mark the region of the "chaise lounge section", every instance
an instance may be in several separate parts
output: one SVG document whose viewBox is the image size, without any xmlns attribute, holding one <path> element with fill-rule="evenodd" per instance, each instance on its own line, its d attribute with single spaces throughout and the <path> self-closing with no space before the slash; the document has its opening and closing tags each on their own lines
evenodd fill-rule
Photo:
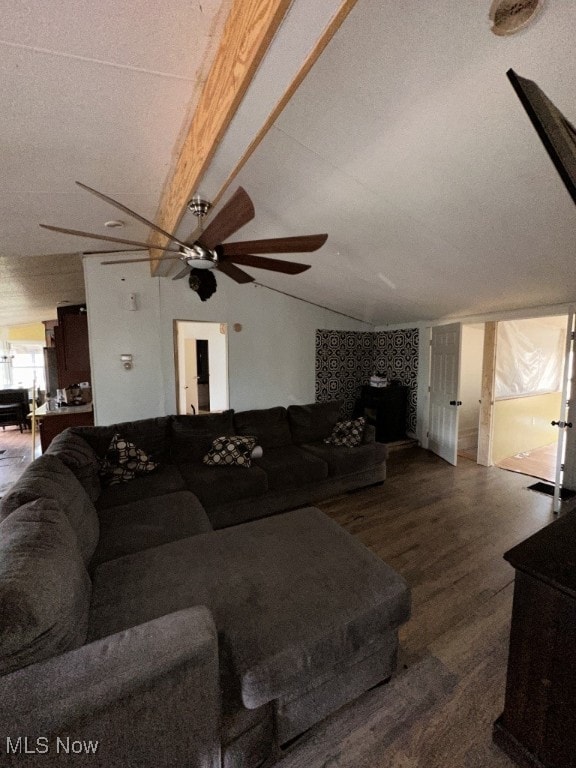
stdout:
<svg viewBox="0 0 576 768">
<path fill-rule="evenodd" d="M 62 735 L 99 741 L 97 755 L 82 757 L 82 765 L 187 765 L 205 768 L 256 768 L 315 723 L 391 675 L 395 668 L 398 627 L 409 618 L 409 588 L 400 576 L 315 507 L 289 509 L 332 489 L 385 479 L 385 453 L 367 433 L 357 448 L 337 448 L 322 443 L 338 419 L 338 403 L 246 412 L 152 419 L 118 425 L 68 430 L 53 441 L 48 452 L 32 464 L 0 504 L 0 605 L 4 622 L 0 637 L 0 727 L 4 735 L 57 738 Z M 119 433 L 160 460 L 160 466 L 149 475 L 102 489 L 98 469 L 112 437 Z M 224 434 L 254 435 L 263 447 L 263 456 L 250 467 L 208 467 L 201 461 L 215 437 Z M 14 765 L 47 765 L 58 756 L 50 754 L 13 755 Z"/>
</svg>

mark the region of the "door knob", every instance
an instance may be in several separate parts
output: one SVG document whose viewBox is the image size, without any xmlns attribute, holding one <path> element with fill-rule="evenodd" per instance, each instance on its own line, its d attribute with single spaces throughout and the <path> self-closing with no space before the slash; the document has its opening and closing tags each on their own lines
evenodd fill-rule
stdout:
<svg viewBox="0 0 576 768">
<path fill-rule="evenodd" d="M 458 406 L 462 405 L 462 401 L 451 400 L 449 403 L 449 404 L 454 406 Z"/>
<path fill-rule="evenodd" d="M 552 421 L 551 424 L 553 426 L 557 426 L 561 428 L 572 428 L 572 422 L 554 421 Z"/>
</svg>

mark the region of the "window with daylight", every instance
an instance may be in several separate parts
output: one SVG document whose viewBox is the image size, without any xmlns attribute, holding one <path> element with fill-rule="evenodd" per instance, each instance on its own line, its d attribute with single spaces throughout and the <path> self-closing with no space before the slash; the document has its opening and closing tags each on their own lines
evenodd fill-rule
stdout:
<svg viewBox="0 0 576 768">
<path fill-rule="evenodd" d="M 21 342 L 21 343 L 9 343 L 9 355 L 11 356 L 10 373 L 11 380 L 10 386 L 17 388 L 23 387 L 24 388 L 32 389 L 35 380 L 37 389 L 45 390 L 45 373 L 43 347 L 42 343 Z"/>
</svg>

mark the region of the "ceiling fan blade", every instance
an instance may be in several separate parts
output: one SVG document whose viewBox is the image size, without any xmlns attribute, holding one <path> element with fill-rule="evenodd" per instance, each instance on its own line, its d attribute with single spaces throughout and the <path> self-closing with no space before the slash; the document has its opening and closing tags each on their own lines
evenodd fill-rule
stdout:
<svg viewBox="0 0 576 768">
<path fill-rule="evenodd" d="M 82 253 L 84 256 L 89 255 L 100 255 L 118 253 L 122 253 L 141 252 L 150 249 L 148 248 L 138 248 L 134 249 L 125 249 L 113 250 L 91 251 L 83 251 Z"/>
<path fill-rule="evenodd" d="M 110 197 L 80 182 L 76 181 L 75 183 L 82 188 L 101 199 L 109 203 L 115 207 L 131 216 L 142 223 L 143 223 L 165 236 L 170 240 L 175 242 L 184 247 L 185 243 L 177 239 L 173 234 L 169 233 L 147 219 Z"/>
<path fill-rule="evenodd" d="M 316 234 L 290 237 L 266 239 L 241 242 L 222 243 L 222 253 L 227 256 L 250 253 L 284 253 L 311 252 L 317 250 L 327 241 L 328 234 Z"/>
<path fill-rule="evenodd" d="M 172 280 L 176 280 L 180 279 L 184 277 L 190 273 L 190 267 L 186 266 L 173 277 Z"/>
<path fill-rule="evenodd" d="M 246 283 L 253 282 L 254 278 L 230 262 L 219 262 L 217 268 L 220 271 L 226 274 L 238 283 L 242 284 Z"/>
<path fill-rule="evenodd" d="M 138 259 L 129 259 L 123 260 L 105 261 L 101 262 L 102 265 L 119 264 L 156 261 L 156 259 L 148 258 L 142 258 Z M 173 256 L 167 256 L 166 259 L 178 259 L 181 257 Z"/>
<path fill-rule="evenodd" d="M 81 231 L 41 224 L 39 226 L 45 229 L 66 234 L 117 243 L 141 246 L 144 250 L 163 250 L 175 253 L 181 253 L 178 249 L 170 247 L 163 248 L 156 248 L 152 249 L 149 244 L 137 241 L 102 235 Z"/>
<path fill-rule="evenodd" d="M 218 213 L 202 234 L 199 240 L 200 244 L 209 249 L 213 248 L 254 218 L 255 212 L 251 199 L 242 187 L 238 189 L 226 204 Z"/>
<path fill-rule="evenodd" d="M 303 272 L 310 268 L 310 265 L 294 262 L 280 260 L 245 254 L 239 254 L 234 256 L 223 256 L 219 264 L 232 262 L 237 264 L 289 274 L 298 274 Z"/>
</svg>

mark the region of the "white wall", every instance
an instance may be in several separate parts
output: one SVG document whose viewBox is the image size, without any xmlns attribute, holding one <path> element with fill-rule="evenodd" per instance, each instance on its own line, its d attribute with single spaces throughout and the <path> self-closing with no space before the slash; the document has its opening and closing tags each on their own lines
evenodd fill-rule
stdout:
<svg viewBox="0 0 576 768">
<path fill-rule="evenodd" d="M 113 266 L 101 266 L 99 257 L 83 257 L 85 279 L 93 394 L 96 424 L 106 424 L 164 414 L 164 379 L 161 360 L 159 284 L 160 278 L 151 278 L 148 264 L 132 264 Z M 134 368 L 125 371 L 120 359 L 120 354 L 132 354 Z M 128 310 L 128 295 L 135 292 L 138 310 Z"/>
<path fill-rule="evenodd" d="M 372 326 L 258 286 L 238 285 L 224 275 L 217 273 L 218 290 L 207 302 L 203 302 L 189 287 L 186 279 L 152 278 L 147 264 L 100 266 L 100 258 L 84 257 L 96 423 L 101 424 L 176 412 L 176 395 L 173 326 L 173 320 L 210 321 L 228 324 L 229 406 L 238 410 L 311 402 L 315 400 L 315 331 L 319 328 L 341 330 L 373 330 Z M 134 355 L 134 369 L 126 373 L 120 362 L 121 352 Z M 134 312 L 127 310 L 127 294 L 137 292 L 139 309 Z M 233 331 L 234 324 L 241 324 L 242 331 Z"/>
<path fill-rule="evenodd" d="M 217 274 L 218 287 L 216 292 L 207 302 L 201 302 L 197 294 L 190 290 L 186 279 L 175 281 L 164 279 L 160 285 L 160 296 L 162 324 L 163 367 L 165 374 L 165 413 L 174 413 L 176 407 L 172 343 L 172 319 L 210 321 L 228 324 L 229 407 L 239 410 L 311 402 L 315 400 L 315 331 L 319 328 L 342 330 L 372 330 L 372 326 L 345 317 L 259 286 L 236 284 L 224 275 Z M 240 331 L 233 330 L 236 323 L 243 327 Z"/>
</svg>

